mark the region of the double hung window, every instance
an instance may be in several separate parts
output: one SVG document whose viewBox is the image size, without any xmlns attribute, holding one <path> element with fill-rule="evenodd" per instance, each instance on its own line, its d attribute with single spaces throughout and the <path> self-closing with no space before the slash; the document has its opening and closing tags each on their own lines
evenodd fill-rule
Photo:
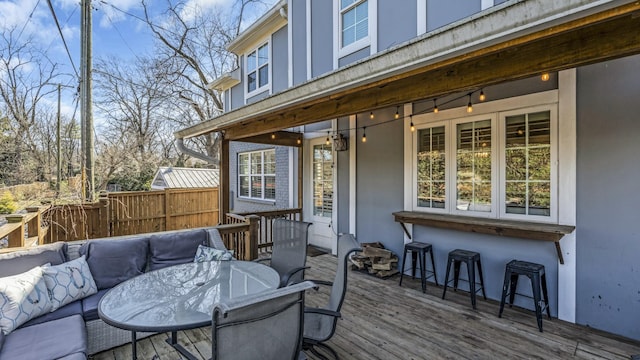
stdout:
<svg viewBox="0 0 640 360">
<path fill-rule="evenodd" d="M 275 200 L 276 192 L 275 174 L 276 170 L 275 149 L 241 153 L 238 154 L 238 193 L 240 197 L 263 200 Z"/>
<path fill-rule="evenodd" d="M 423 115 L 413 117 L 417 129 L 413 134 L 413 206 L 415 210 L 463 215 L 548 222 L 557 222 L 556 170 L 553 165 L 557 156 L 556 131 L 557 104 L 549 104 L 508 111 L 497 111 L 471 117 L 463 115 L 463 111 L 450 110 L 451 117 Z"/>
<path fill-rule="evenodd" d="M 368 37 L 369 33 L 369 5 L 367 0 L 340 0 L 340 12 L 341 34 L 340 39 L 341 49 Z"/>
<path fill-rule="evenodd" d="M 269 43 L 265 43 L 246 55 L 246 73 L 247 93 L 251 93 L 263 89 L 268 86 L 269 82 Z"/>
</svg>

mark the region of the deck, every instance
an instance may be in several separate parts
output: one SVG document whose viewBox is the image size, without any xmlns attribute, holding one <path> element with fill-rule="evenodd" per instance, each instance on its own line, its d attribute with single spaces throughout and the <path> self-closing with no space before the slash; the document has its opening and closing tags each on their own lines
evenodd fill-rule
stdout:
<svg viewBox="0 0 640 360">
<path fill-rule="evenodd" d="M 499 302 L 478 299 L 478 311 L 472 310 L 467 293 L 448 291 L 446 300 L 440 299 L 442 289 L 429 282 L 426 295 L 420 291 L 420 281 L 405 277 L 402 288 L 398 286 L 398 276 L 384 280 L 356 272 L 350 272 L 348 290 L 342 310 L 343 319 L 339 320 L 337 332 L 329 343 L 338 353 L 341 359 L 454 359 L 631 359 L 632 355 L 640 355 L 640 342 L 631 340 L 556 319 L 544 321 L 544 333 L 539 333 L 534 314 L 527 310 L 506 308 L 502 318 L 497 317 Z M 178 353 L 165 343 L 168 334 L 160 334 L 138 341 L 138 357 L 145 360 L 150 359 L 159 360 L 180 358 Z M 193 353 L 203 359 L 211 358 L 210 328 L 203 328 L 179 333 L 180 342 Z M 311 268 L 307 273 L 307 278 L 332 280 L 337 258 L 327 255 L 309 257 L 308 264 Z M 131 359 L 130 344 L 93 355 L 94 360 Z M 327 291 L 312 292 L 306 297 L 307 304 L 313 305 L 323 301 Z M 315 359 L 311 354 L 307 354 L 310 359 Z"/>
</svg>

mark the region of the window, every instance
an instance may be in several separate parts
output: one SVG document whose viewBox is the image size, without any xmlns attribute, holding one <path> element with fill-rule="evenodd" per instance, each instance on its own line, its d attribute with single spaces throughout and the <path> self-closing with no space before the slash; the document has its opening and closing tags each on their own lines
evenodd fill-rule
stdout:
<svg viewBox="0 0 640 360">
<path fill-rule="evenodd" d="M 332 146 L 323 143 L 313 146 L 313 207 L 313 215 L 315 216 L 331 218 L 332 214 L 333 200 L 333 159 Z"/>
<path fill-rule="evenodd" d="M 268 150 L 243 153 L 238 154 L 238 191 L 239 197 L 264 200 L 275 200 L 276 191 L 275 176 L 276 163 L 275 160 L 275 148 Z"/>
<path fill-rule="evenodd" d="M 359 40 L 367 38 L 369 34 L 368 9 L 368 1 L 359 0 L 340 0 L 341 39 L 340 41 L 341 49 L 357 42 Z"/>
<path fill-rule="evenodd" d="M 549 104 L 508 111 L 496 111 L 472 117 L 464 115 L 464 109 L 449 109 L 448 113 L 417 115 L 412 117 L 417 129 L 413 134 L 413 205 L 415 210 L 486 217 L 548 222 L 557 222 L 557 203 L 555 197 L 557 182 L 554 164 L 557 157 L 555 136 L 557 104 Z"/>
<path fill-rule="evenodd" d="M 262 89 L 269 84 L 269 44 L 267 43 L 260 46 L 253 51 L 247 54 L 246 60 L 247 78 L 246 76 L 247 88 L 247 93 L 251 93 Z"/>
</svg>

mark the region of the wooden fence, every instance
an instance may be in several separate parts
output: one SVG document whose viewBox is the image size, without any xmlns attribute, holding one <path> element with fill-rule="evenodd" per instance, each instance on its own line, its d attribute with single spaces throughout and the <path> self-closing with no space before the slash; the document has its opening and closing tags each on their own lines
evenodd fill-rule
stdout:
<svg viewBox="0 0 640 360">
<path fill-rule="evenodd" d="M 50 227 L 44 242 L 69 241 L 113 236 L 128 235 L 151 232 L 213 226 L 219 224 L 218 195 L 218 188 L 202 188 L 200 189 L 168 189 L 160 191 L 138 192 L 120 192 L 104 194 L 97 203 L 77 205 L 52 206 L 44 215 L 43 220 Z"/>
<path fill-rule="evenodd" d="M 230 224 L 234 224 L 248 222 L 248 218 L 251 216 L 256 216 L 258 220 L 257 252 L 262 252 L 271 251 L 273 244 L 273 231 L 272 226 L 275 219 L 281 218 L 300 221 L 302 217 L 302 208 L 292 208 L 272 211 L 237 213 L 226 213 L 225 223 Z"/>
</svg>

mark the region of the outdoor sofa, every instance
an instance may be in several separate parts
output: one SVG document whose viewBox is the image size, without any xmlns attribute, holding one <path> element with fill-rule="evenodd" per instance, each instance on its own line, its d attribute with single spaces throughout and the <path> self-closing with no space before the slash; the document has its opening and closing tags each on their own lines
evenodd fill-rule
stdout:
<svg viewBox="0 0 640 360">
<path fill-rule="evenodd" d="M 98 304 L 103 295 L 111 288 L 119 283 L 148 271 L 182 263 L 193 262 L 195 255 L 203 250 L 216 253 L 212 248 L 224 249 L 217 254 L 223 257 L 231 256 L 224 247 L 216 228 L 199 228 L 195 229 L 152 233 L 72 242 L 59 242 L 0 255 L 0 353 L 0 359 L 17 359 L 30 360 L 63 359 L 68 360 L 85 359 L 90 355 L 131 342 L 131 333 L 106 324 L 98 317 Z M 138 339 L 152 334 L 138 333 Z M 16 304 L 16 299 L 22 299 L 22 303 Z M 61 306 L 56 309 L 54 304 Z"/>
</svg>

